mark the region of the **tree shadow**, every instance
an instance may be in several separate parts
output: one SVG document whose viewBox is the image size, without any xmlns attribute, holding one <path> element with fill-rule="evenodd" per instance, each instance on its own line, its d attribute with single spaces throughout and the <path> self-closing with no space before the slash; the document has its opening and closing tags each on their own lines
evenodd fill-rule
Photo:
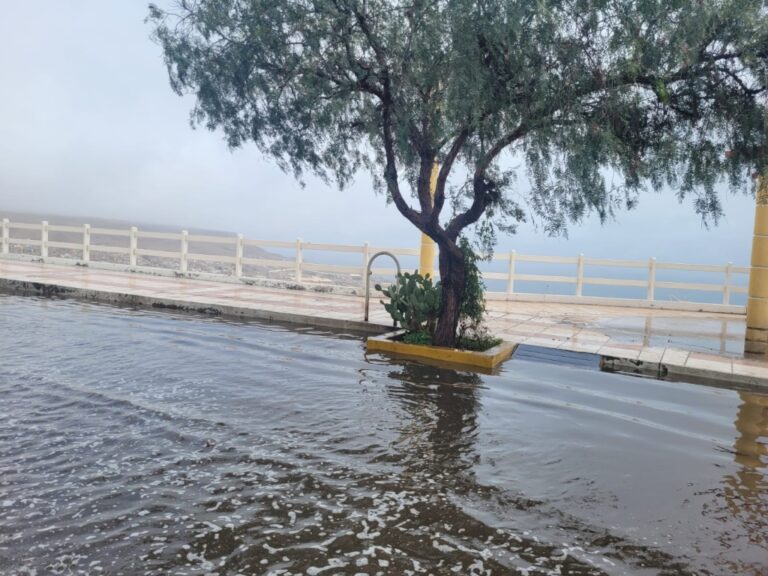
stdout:
<svg viewBox="0 0 768 576">
<path fill-rule="evenodd" d="M 478 413 L 481 406 L 478 392 L 483 386 L 482 377 L 476 373 L 436 367 L 409 362 L 397 366 L 398 370 L 389 372 L 389 377 L 399 386 L 390 386 L 387 392 L 407 414 L 400 429 L 395 445 L 402 457 L 405 474 L 448 480 L 454 489 L 463 484 L 474 484 L 473 468 L 479 458 L 475 445 L 478 433 Z"/>
</svg>

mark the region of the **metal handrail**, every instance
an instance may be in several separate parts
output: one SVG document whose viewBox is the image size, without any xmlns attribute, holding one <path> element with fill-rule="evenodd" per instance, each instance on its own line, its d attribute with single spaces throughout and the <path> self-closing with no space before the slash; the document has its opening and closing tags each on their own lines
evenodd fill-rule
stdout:
<svg viewBox="0 0 768 576">
<path fill-rule="evenodd" d="M 369 319 L 370 284 L 370 278 L 372 274 L 372 265 L 375 259 L 380 256 L 388 256 L 392 258 L 396 265 L 398 277 L 401 273 L 401 267 L 399 262 L 395 255 L 394 256 L 391 252 L 383 251 L 375 254 L 369 259 L 366 272 L 365 303 L 364 321 L 368 323 Z M 396 326 L 396 321 L 394 321 L 393 326 Z"/>
</svg>

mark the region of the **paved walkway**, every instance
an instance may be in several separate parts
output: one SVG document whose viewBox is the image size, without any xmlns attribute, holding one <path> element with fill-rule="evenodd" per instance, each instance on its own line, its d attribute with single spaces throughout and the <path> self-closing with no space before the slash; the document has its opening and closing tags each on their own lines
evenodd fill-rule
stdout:
<svg viewBox="0 0 768 576">
<path fill-rule="evenodd" d="M 520 302 L 488 301 L 488 325 L 494 333 L 507 340 L 536 346 L 601 355 L 603 368 L 678 379 L 698 379 L 723 385 L 768 387 L 768 360 L 742 357 L 745 321 L 742 315 L 582 305 Z M 203 280 L 150 275 L 0 259 L 0 289 L 17 293 L 57 295 L 125 304 L 208 312 L 246 318 L 296 322 L 333 328 L 379 332 L 392 323 L 377 298 L 371 298 L 371 324 L 363 323 L 364 302 L 361 297 L 319 293 L 312 291 L 278 289 Z"/>
</svg>

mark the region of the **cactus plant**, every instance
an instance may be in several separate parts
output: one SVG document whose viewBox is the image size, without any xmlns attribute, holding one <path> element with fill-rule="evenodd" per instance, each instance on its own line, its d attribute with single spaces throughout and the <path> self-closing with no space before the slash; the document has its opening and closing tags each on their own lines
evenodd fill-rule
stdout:
<svg viewBox="0 0 768 576">
<path fill-rule="evenodd" d="M 389 303 L 382 302 L 386 310 L 399 325 L 411 332 L 425 331 L 433 335 L 438 315 L 441 297 L 441 288 L 440 283 L 433 283 L 429 275 L 423 276 L 416 272 L 397 275 L 396 282 L 384 289 L 379 283 L 374 287 L 390 299 Z"/>
</svg>

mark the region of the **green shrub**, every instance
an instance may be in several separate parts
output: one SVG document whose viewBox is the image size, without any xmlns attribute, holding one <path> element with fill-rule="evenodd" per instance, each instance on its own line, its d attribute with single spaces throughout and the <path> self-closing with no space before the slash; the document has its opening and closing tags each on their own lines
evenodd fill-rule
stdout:
<svg viewBox="0 0 768 576">
<path fill-rule="evenodd" d="M 462 236 L 459 241 L 459 246 L 464 255 L 465 269 L 465 276 L 462 306 L 461 304 L 457 340 L 457 348 L 474 351 L 485 351 L 501 343 L 501 339 L 494 337 L 484 325 L 486 310 L 486 304 L 484 294 L 485 289 L 481 273 L 477 264 L 480 259 L 472 249 L 468 240 Z"/>
<path fill-rule="evenodd" d="M 384 289 L 378 284 L 374 287 L 390 299 L 389 303 L 382 302 L 390 315 L 398 325 L 408 331 L 402 338 L 403 343 L 426 345 L 431 345 L 438 316 L 441 296 L 441 287 L 439 282 L 433 283 L 431 278 L 415 272 L 398 275 L 395 283 Z M 477 264 L 479 257 L 475 254 L 467 240 L 462 237 L 459 241 L 459 246 L 464 255 L 465 267 L 465 277 L 456 346 L 461 349 L 476 351 L 485 351 L 499 344 L 501 340 L 491 335 L 483 323 L 485 318 L 486 308 L 482 275 Z"/>
<path fill-rule="evenodd" d="M 487 328 L 482 327 L 473 332 L 462 335 L 457 341 L 457 347 L 464 350 L 483 352 L 502 343 L 502 339 L 495 337 L 488 332 Z"/>
<path fill-rule="evenodd" d="M 432 345 L 432 336 L 429 332 L 425 331 L 419 331 L 417 332 L 409 332 L 405 334 L 402 338 L 402 342 L 407 344 L 426 345 Z"/>
<path fill-rule="evenodd" d="M 441 288 L 439 283 L 433 284 L 432 279 L 427 275 L 426 277 L 414 272 L 413 274 L 405 273 L 397 276 L 396 282 L 384 290 L 378 283 L 375 288 L 391 299 L 389 303 L 381 302 L 395 322 L 410 332 L 426 332 L 430 337 L 434 334 L 441 298 Z"/>
<path fill-rule="evenodd" d="M 459 241 L 459 247 L 464 255 L 465 273 L 463 296 L 460 311 L 458 334 L 460 340 L 468 333 L 479 330 L 484 320 L 486 309 L 484 294 L 484 286 L 481 273 L 477 264 L 478 257 L 471 248 L 469 241 L 462 236 Z"/>
</svg>

